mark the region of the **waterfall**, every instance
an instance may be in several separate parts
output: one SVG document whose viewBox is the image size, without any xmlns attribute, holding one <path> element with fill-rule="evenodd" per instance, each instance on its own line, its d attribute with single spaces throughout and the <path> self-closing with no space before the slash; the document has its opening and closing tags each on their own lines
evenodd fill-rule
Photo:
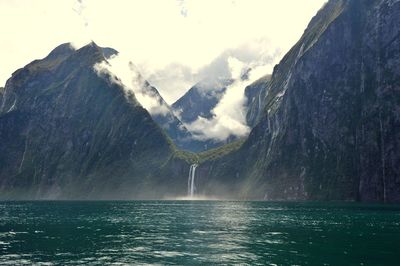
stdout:
<svg viewBox="0 0 400 266">
<path fill-rule="evenodd" d="M 195 181 L 195 176 L 196 168 L 199 166 L 196 164 L 192 164 L 190 167 L 188 179 L 188 196 L 193 197 L 195 192 L 195 186 L 194 179 Z"/>
</svg>

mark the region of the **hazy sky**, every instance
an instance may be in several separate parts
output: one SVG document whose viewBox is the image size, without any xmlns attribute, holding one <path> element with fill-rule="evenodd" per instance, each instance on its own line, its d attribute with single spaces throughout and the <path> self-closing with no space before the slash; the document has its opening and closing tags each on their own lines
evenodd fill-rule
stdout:
<svg viewBox="0 0 400 266">
<path fill-rule="evenodd" d="M 180 96 L 195 82 L 210 75 L 227 75 L 229 70 L 227 62 L 228 58 L 233 56 L 245 63 L 269 66 L 269 70 L 299 38 L 311 18 L 326 0 L 137 0 L 23 0 L 0 0 L 0 33 L 1 37 L 0 62 L 0 86 L 4 85 L 12 72 L 35 59 L 44 57 L 56 46 L 65 42 L 73 42 L 79 47 L 93 39 L 99 46 L 110 46 L 120 51 L 125 57 L 129 57 L 142 73 L 152 84 L 156 85 L 166 100 L 171 103 Z"/>
</svg>

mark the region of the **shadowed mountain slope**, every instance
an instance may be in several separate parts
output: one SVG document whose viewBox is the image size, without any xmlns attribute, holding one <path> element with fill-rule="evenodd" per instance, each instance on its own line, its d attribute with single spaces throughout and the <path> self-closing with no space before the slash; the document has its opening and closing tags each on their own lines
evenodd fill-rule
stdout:
<svg viewBox="0 0 400 266">
<path fill-rule="evenodd" d="M 34 199 L 53 198 L 57 199 L 148 198 L 161 198 L 166 195 L 173 195 L 186 189 L 185 180 L 177 180 L 187 175 L 179 172 L 184 168 L 188 167 L 185 162 L 175 157 L 175 147 L 163 131 L 152 119 L 148 112 L 138 103 L 133 94 L 127 93 L 118 85 L 111 82 L 108 75 L 99 76 L 93 68 L 94 64 L 104 60 L 116 51 L 109 49 L 103 49 L 92 43 L 76 51 L 67 43 L 56 48 L 44 59 L 35 61 L 16 71 L 8 81 L 1 94 L 0 112 L 0 194 L 2 199 Z"/>
</svg>

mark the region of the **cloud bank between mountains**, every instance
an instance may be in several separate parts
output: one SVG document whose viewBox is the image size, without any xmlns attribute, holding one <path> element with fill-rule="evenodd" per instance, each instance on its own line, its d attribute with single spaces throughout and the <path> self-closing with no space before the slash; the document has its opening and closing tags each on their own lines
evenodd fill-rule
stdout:
<svg viewBox="0 0 400 266">
<path fill-rule="evenodd" d="M 212 111 L 213 117 L 209 119 L 200 116 L 192 123 L 185 126 L 194 134 L 194 137 L 200 140 L 213 140 L 217 142 L 221 142 L 226 141 L 230 136 L 240 137 L 244 137 L 250 132 L 250 128 L 246 123 L 246 116 L 247 110 L 246 103 L 247 99 L 245 95 L 245 88 L 249 85 L 263 76 L 270 71 L 270 66 L 268 65 L 247 64 L 234 57 L 229 57 L 228 62 L 231 76 L 229 77 L 235 81 L 228 86 L 220 101 Z M 247 79 L 242 79 L 243 74 L 249 70 Z"/>
<path fill-rule="evenodd" d="M 256 60 L 249 62 L 244 62 L 235 57 L 230 53 L 226 52 L 211 63 L 209 68 L 204 68 L 202 73 L 206 73 L 203 79 L 210 80 L 221 78 L 228 78 L 235 81 L 227 87 L 225 92 L 217 106 L 211 112 L 214 116 L 208 119 L 200 116 L 193 122 L 189 124 L 185 124 L 186 128 L 192 133 L 194 138 L 200 140 L 212 140 L 216 142 L 224 142 L 230 137 L 244 137 L 249 133 L 250 129 L 246 123 L 246 103 L 245 88 L 255 81 L 271 71 L 272 56 L 262 57 L 265 61 Z M 167 115 L 170 110 L 168 106 L 161 100 L 159 95 L 154 93 L 149 89 L 149 85 L 144 79 L 135 65 L 129 59 L 122 55 L 118 54 L 103 62 L 97 64 L 93 67 L 99 75 L 106 73 L 110 74 L 112 81 L 122 86 L 127 93 L 133 92 L 136 98 L 141 105 L 148 110 L 151 115 Z M 203 86 L 208 83 L 203 83 L 202 90 L 211 90 L 216 88 Z M 242 80 L 242 76 L 247 73 L 247 78 Z"/>
<path fill-rule="evenodd" d="M 144 0 L 140 1 L 122 0 L 109 1 L 87 0 L 41 0 L 36 1 L 22 0 L 18 1 L 0 1 L 0 24 L 14 27 L 0 27 L 0 35 L 4 37 L 0 54 L 1 59 L 0 86 L 4 84 L 6 79 L 17 69 L 36 59 L 44 57 L 52 49 L 62 43 L 73 42 L 77 48 L 92 41 L 103 47 L 112 47 L 120 52 L 121 57 L 110 60 L 110 65 L 102 67 L 116 74 L 127 89 L 133 90 L 140 103 L 153 114 L 162 114 L 166 112 L 166 106 L 160 105 L 157 97 L 142 90 L 140 78 L 135 77 L 135 69 L 148 81 L 157 88 L 167 103 L 171 104 L 181 96 L 193 85 L 204 78 L 231 77 L 235 60 L 245 67 L 252 66 L 253 70 L 263 68 L 266 74 L 271 72 L 273 65 L 277 63 L 285 52 L 296 42 L 303 32 L 309 20 L 323 4 L 326 0 L 293 1 L 289 0 L 200 0 Z M 228 134 L 245 135 L 248 131 L 243 119 L 243 105 L 245 84 L 234 83 L 227 91 L 221 102 L 214 110 L 215 117 L 211 120 L 198 119 L 195 123 L 188 125 L 196 134 L 198 138 L 224 139 Z M 234 112 L 229 108 L 234 108 L 241 112 Z"/>
</svg>

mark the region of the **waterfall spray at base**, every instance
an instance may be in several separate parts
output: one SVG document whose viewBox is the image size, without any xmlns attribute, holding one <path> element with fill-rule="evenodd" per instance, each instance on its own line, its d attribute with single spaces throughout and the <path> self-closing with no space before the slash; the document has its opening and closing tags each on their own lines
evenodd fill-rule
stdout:
<svg viewBox="0 0 400 266">
<path fill-rule="evenodd" d="M 193 197 L 195 192 L 195 182 L 194 184 L 195 179 L 195 175 L 196 169 L 198 166 L 197 164 L 192 164 L 190 167 L 188 179 L 188 196 Z"/>
</svg>

